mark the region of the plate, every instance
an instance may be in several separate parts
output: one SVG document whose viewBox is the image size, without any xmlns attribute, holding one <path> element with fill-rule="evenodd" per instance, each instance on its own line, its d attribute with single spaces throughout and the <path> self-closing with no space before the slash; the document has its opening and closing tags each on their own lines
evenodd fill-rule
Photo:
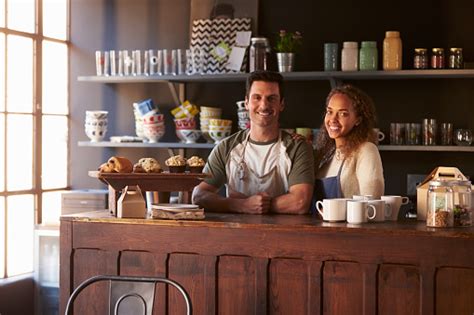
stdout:
<svg viewBox="0 0 474 315">
<path fill-rule="evenodd" d="M 187 211 L 196 211 L 200 209 L 198 205 L 186 204 L 179 204 L 165 203 L 161 203 L 159 204 L 153 204 L 151 205 L 152 209 L 168 211 L 176 212 Z"/>
</svg>

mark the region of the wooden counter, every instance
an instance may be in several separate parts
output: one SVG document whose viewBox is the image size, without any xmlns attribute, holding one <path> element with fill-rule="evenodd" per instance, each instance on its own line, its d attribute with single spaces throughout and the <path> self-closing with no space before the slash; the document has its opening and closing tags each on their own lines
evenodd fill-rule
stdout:
<svg viewBox="0 0 474 315">
<path fill-rule="evenodd" d="M 66 300 L 75 286 L 86 278 L 98 274 L 158 276 L 167 276 L 181 283 L 190 294 L 195 314 L 431 314 L 474 314 L 474 228 L 428 229 L 423 222 L 383 223 L 372 223 L 356 226 L 343 223 L 324 223 L 311 216 L 208 214 L 204 221 L 183 221 L 116 219 L 104 211 L 61 218 L 60 236 L 61 240 L 60 313 L 64 313 Z M 96 301 L 106 298 L 100 292 L 100 283 L 88 292 L 77 301 L 76 314 L 105 314 L 105 308 L 96 307 Z M 180 297 L 171 288 L 168 293 L 158 288 L 156 295 L 162 311 L 168 309 L 171 314 L 184 314 Z"/>
</svg>

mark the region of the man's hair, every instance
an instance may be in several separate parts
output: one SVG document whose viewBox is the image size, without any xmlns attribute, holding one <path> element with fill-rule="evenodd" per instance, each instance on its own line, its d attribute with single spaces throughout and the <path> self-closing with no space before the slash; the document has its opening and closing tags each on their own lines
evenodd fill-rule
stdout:
<svg viewBox="0 0 474 315">
<path fill-rule="evenodd" d="M 260 71 L 255 71 L 251 73 L 250 74 L 247 78 L 246 85 L 246 98 L 249 98 L 250 91 L 253 83 L 256 81 L 273 82 L 278 84 L 280 97 L 280 101 L 284 100 L 284 95 L 283 78 L 281 74 L 277 72 L 268 71 L 264 71 L 258 70 Z"/>
</svg>

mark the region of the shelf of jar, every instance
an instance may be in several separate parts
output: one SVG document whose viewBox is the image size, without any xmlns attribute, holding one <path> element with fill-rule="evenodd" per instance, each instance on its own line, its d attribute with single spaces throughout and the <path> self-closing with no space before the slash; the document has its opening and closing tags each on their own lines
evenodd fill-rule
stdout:
<svg viewBox="0 0 474 315">
<path fill-rule="evenodd" d="M 82 147 L 99 147 L 132 148 L 155 148 L 178 149 L 212 149 L 215 144 L 211 143 L 190 143 L 168 142 L 159 142 L 155 143 L 139 142 L 115 142 L 105 141 L 97 142 L 83 141 L 79 141 L 78 145 Z"/>
<path fill-rule="evenodd" d="M 285 80 L 290 81 L 329 80 L 335 79 L 338 80 L 360 80 L 383 79 L 469 79 L 474 78 L 474 69 L 442 69 L 438 70 L 432 69 L 426 70 L 410 70 L 388 71 L 379 70 L 377 71 L 334 71 L 332 72 L 318 71 L 286 72 L 282 74 Z M 244 82 L 249 73 L 236 73 L 234 74 L 210 74 L 178 75 L 156 75 L 124 76 L 79 76 L 78 81 L 86 82 L 107 83 L 165 83 L 169 82 L 178 83 L 207 82 Z"/>
<path fill-rule="evenodd" d="M 143 148 L 156 148 L 179 149 L 211 149 L 216 145 L 213 143 L 194 143 L 164 142 L 153 143 L 141 142 L 117 142 L 103 141 L 99 142 L 79 141 L 78 145 L 82 147 L 98 147 Z M 414 145 L 379 145 L 378 147 L 380 151 L 408 151 L 451 152 L 474 152 L 474 146 L 436 146 Z"/>
<path fill-rule="evenodd" d="M 380 151 L 415 151 L 438 152 L 474 152 L 474 146 L 459 146 L 455 145 L 451 146 L 438 146 L 416 145 L 379 145 L 378 147 Z"/>
</svg>

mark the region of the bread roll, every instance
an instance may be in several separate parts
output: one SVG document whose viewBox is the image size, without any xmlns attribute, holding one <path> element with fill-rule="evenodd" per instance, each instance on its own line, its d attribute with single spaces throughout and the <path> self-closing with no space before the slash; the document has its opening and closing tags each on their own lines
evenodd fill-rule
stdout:
<svg viewBox="0 0 474 315">
<path fill-rule="evenodd" d="M 106 162 L 106 163 L 101 164 L 98 169 L 99 172 L 102 173 L 113 173 L 115 172 L 114 168 L 110 164 Z"/>
<path fill-rule="evenodd" d="M 107 163 L 109 163 L 113 168 L 115 172 L 122 173 L 131 173 L 133 170 L 133 165 L 131 161 L 124 157 L 114 156 L 109 159 Z"/>
</svg>

